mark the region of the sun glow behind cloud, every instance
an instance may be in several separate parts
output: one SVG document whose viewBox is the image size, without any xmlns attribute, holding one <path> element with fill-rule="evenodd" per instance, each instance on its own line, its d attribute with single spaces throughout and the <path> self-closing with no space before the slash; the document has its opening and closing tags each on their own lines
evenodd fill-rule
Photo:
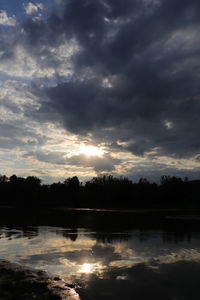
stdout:
<svg viewBox="0 0 200 300">
<path fill-rule="evenodd" d="M 81 1 L 43 0 L 37 1 L 25 0 L 18 5 L 13 1 L 5 1 L 0 11 L 1 44 L 0 55 L 0 162 L 1 172 L 10 176 L 15 173 L 19 176 L 39 176 L 45 182 L 61 181 L 75 175 L 80 176 L 83 182 L 92 177 L 106 174 L 127 176 L 135 181 L 144 176 L 151 180 L 157 180 L 162 174 L 171 174 L 177 176 L 199 178 L 200 170 L 200 153 L 198 140 L 199 132 L 199 120 L 198 113 L 200 106 L 198 89 L 199 67 L 198 57 L 193 55 L 199 51 L 199 24 L 198 14 L 199 4 L 195 1 L 182 3 L 182 9 L 173 15 L 174 5 L 165 1 L 155 0 L 128 1 L 126 9 L 121 9 L 122 0 L 116 1 L 98 1 L 98 5 L 88 0 L 84 5 Z M 162 24 L 166 35 L 163 34 L 155 24 Z M 148 34 L 139 36 L 137 30 L 145 33 L 148 22 Z M 182 25 L 177 27 L 176 18 L 180 18 Z M 75 18 L 77 11 L 81 14 L 82 18 Z M 128 49 L 124 56 L 124 46 Z M 183 77 L 188 84 L 183 85 Z M 191 10 L 193 14 L 184 14 Z M 93 22 L 98 15 L 98 22 Z M 174 21 L 168 20 L 169 15 Z M 172 1 L 179 4 L 178 0 Z M 133 37 L 130 41 L 130 33 Z"/>
<path fill-rule="evenodd" d="M 80 153 L 84 154 L 88 156 L 98 156 L 100 157 L 104 155 L 105 151 L 101 148 L 99 146 L 99 148 L 95 146 L 88 146 L 84 145 L 80 147 Z"/>
</svg>

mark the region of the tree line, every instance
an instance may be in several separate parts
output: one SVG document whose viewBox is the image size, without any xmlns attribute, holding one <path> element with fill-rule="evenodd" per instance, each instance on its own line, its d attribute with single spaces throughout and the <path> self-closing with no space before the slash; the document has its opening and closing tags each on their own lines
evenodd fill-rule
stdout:
<svg viewBox="0 0 200 300">
<path fill-rule="evenodd" d="M 151 208 L 196 207 L 200 207 L 200 180 L 194 180 L 190 181 L 186 178 L 178 178 L 174 176 L 167 176 L 165 175 L 160 178 L 160 183 L 150 182 L 146 179 L 142 178 L 136 183 L 125 177 L 115 177 L 110 175 L 99 177 L 95 177 L 85 183 L 81 183 L 77 176 L 70 177 L 62 182 L 47 184 L 42 184 L 41 180 L 35 176 L 21 177 L 14 175 L 8 177 L 5 175 L 0 175 L 0 205 L 25 206 L 33 205 L 56 206 L 62 206 L 72 208 L 82 207 L 93 208 L 130 208 L 134 209 L 141 208 Z"/>
</svg>

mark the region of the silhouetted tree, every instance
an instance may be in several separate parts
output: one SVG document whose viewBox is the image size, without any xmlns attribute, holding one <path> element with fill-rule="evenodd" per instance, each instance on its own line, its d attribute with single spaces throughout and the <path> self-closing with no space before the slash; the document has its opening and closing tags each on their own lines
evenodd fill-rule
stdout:
<svg viewBox="0 0 200 300">
<path fill-rule="evenodd" d="M 0 175 L 0 183 L 4 183 L 8 181 L 8 177 L 5 175 Z"/>
<path fill-rule="evenodd" d="M 80 183 L 78 177 L 76 176 L 72 177 L 70 177 L 65 180 L 64 183 L 67 187 L 69 187 L 73 189 L 78 189 L 80 187 Z"/>
<path fill-rule="evenodd" d="M 163 185 L 168 185 L 170 184 L 175 185 L 179 184 L 183 182 L 181 178 L 178 178 L 174 176 L 168 176 L 164 175 L 162 176 L 161 177 L 160 184 Z"/>
<path fill-rule="evenodd" d="M 67 178 L 63 183 L 59 182 L 48 185 L 41 184 L 41 180 L 34 176 L 29 176 L 25 178 L 13 175 L 9 178 L 5 175 L 0 175 L 0 204 L 25 205 L 47 205 L 73 207 L 121 208 L 149 208 L 160 207 L 164 208 L 175 207 L 200 207 L 199 197 L 200 191 L 200 180 L 194 180 L 190 181 L 186 178 L 183 180 L 174 176 L 163 175 L 160 180 L 160 186 L 155 183 L 150 183 L 146 178 L 141 178 L 138 183 L 134 183 L 126 177 L 115 177 L 111 175 L 106 175 L 93 178 L 82 185 L 77 176 Z"/>
<path fill-rule="evenodd" d="M 25 179 L 25 183 L 29 185 L 39 186 L 41 183 L 41 179 L 38 178 L 34 176 L 29 176 Z"/>
</svg>

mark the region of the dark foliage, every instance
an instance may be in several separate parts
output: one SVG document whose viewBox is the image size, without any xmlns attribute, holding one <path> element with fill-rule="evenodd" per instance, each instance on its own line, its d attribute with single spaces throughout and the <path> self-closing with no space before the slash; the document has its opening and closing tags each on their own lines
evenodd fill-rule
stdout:
<svg viewBox="0 0 200 300">
<path fill-rule="evenodd" d="M 0 205 L 7 205 L 22 206 L 29 205 L 62 206 L 72 208 L 80 207 L 99 208 L 147 208 L 171 208 L 175 207 L 186 208 L 190 208 L 199 207 L 200 187 L 200 180 L 190 181 L 186 178 L 183 180 L 180 178 L 168 176 L 162 176 L 159 184 L 151 183 L 144 178 L 141 178 L 138 183 L 134 183 L 127 178 L 123 177 L 118 178 L 111 176 L 96 177 L 87 182 L 83 185 L 76 176 L 67 179 L 62 183 L 60 182 L 49 185 L 42 185 L 39 178 L 32 176 L 25 178 L 13 175 L 9 178 L 4 175 L 0 175 Z"/>
</svg>

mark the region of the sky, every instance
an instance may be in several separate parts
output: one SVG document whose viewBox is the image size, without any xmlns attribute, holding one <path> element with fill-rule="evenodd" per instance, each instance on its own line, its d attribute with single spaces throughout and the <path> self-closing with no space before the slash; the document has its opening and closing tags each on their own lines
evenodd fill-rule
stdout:
<svg viewBox="0 0 200 300">
<path fill-rule="evenodd" d="M 126 176 L 136 182 L 142 176 L 151 181 L 158 181 L 161 175 L 185 177 L 192 179 L 200 178 L 200 60 L 200 0 L 41 0 L 36 1 L 0 0 L 0 174 L 26 176 L 32 175 L 41 178 L 45 182 L 61 181 L 68 177 L 77 175 L 83 182 L 93 177 L 110 174 L 114 176 Z"/>
</svg>

